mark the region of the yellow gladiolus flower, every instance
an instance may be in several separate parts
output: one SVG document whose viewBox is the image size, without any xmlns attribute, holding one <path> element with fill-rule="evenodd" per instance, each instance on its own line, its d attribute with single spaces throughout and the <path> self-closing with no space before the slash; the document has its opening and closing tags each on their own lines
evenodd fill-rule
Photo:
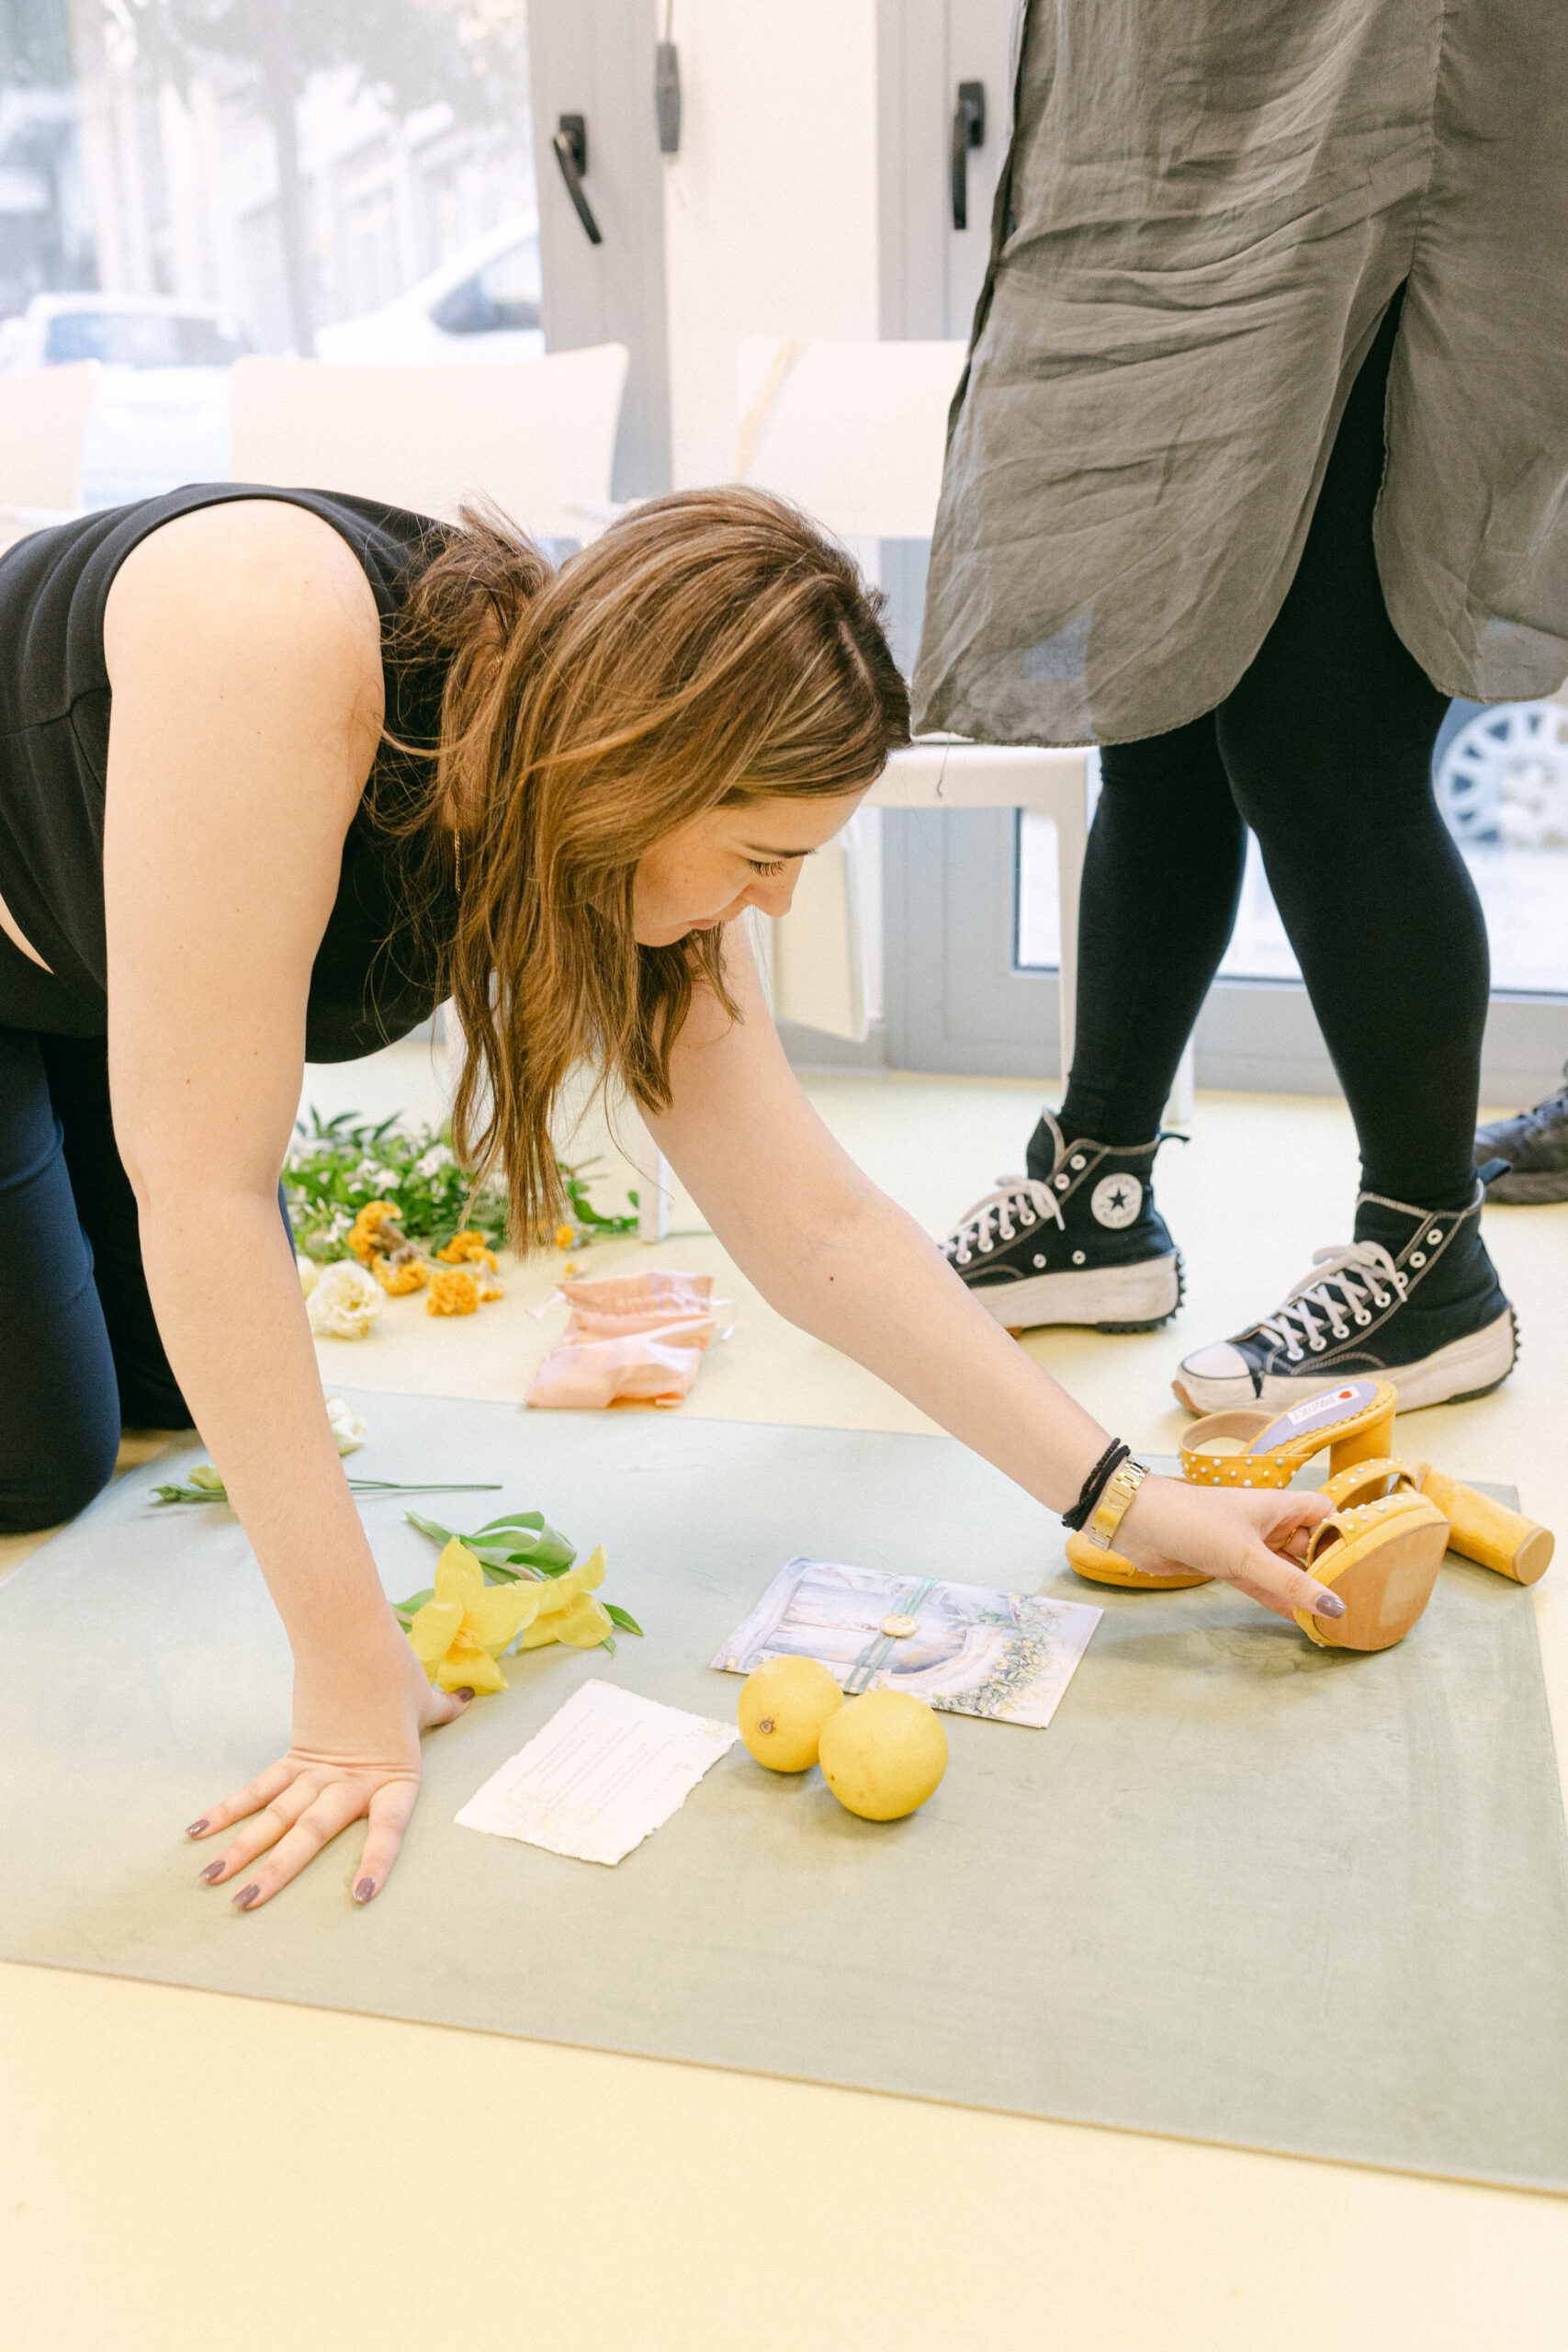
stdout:
<svg viewBox="0 0 1568 2352">
<path fill-rule="evenodd" d="M 508 1687 L 496 1661 L 507 1645 L 535 1621 L 547 1587 L 527 1581 L 507 1586 L 487 1586 L 480 1565 L 455 1536 L 444 1548 L 434 1572 L 433 1598 L 413 1615 L 408 1636 L 431 1681 L 448 1692 L 469 1687 L 479 1695 Z"/>
<path fill-rule="evenodd" d="M 606 1566 L 603 1546 L 598 1546 L 585 1562 L 541 1587 L 538 1612 L 525 1631 L 519 1647 L 526 1651 L 558 1641 L 571 1646 L 591 1647 L 598 1645 L 615 1628 L 601 1605 L 590 1596 L 603 1581 Z"/>
</svg>

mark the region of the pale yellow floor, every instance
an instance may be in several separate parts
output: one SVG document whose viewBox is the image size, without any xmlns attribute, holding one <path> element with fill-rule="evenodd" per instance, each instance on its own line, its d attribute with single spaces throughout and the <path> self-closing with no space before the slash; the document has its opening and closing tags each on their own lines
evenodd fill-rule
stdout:
<svg viewBox="0 0 1568 2352">
<path fill-rule="evenodd" d="M 734 2352 L 754 2344 L 883 2348 L 1056 2346 L 1115 2352 L 1552 2352 L 1563 2342 L 1568 2201 L 1503 2193 L 107 1979 L 13 1967 L 0 1969 L 0 2338 L 35 2352 L 401 2351 L 481 2329 L 488 2343 L 597 2352 Z M 1159 1195 L 1189 1258 L 1189 1305 L 1174 1329 L 1136 1340 L 1061 1332 L 1029 1343 L 1111 1426 L 1141 1447 L 1168 1447 L 1182 1420 L 1166 1385 L 1178 1354 L 1272 1306 L 1317 1247 L 1348 1232 L 1354 1159 L 1343 1108 L 1328 1102 L 1203 1097 L 1190 1146 L 1167 1148 Z M 1492 1212 L 1487 1231 L 1525 1327 L 1521 1368 L 1497 1396 L 1402 1422 L 1400 1445 L 1461 1473 L 1514 1480 L 1533 1514 L 1565 1526 L 1568 1208 Z M 812 1081 L 828 1120 L 870 1171 L 934 1230 L 1021 1156 L 1034 1096 L 1015 1084 L 895 1079 Z M 735 1336 L 709 1358 L 688 1411 L 904 1430 L 925 1426 L 890 1390 L 780 1323 L 701 1234 L 670 1240 L 651 1261 L 716 1271 L 734 1305 Z M 535 1317 L 558 1267 L 512 1270 L 507 1300 L 462 1323 L 433 1322 L 413 1300 L 391 1305 L 370 1340 L 321 1344 L 323 1375 L 341 1384 L 520 1398 L 563 1310 Z M 434 1110 L 441 1082 L 423 1049 L 404 1047 L 351 1070 L 310 1074 L 322 1108 Z M 1561 1747 L 1568 1720 L 1568 1584 L 1562 1569 L 1533 1594 Z M 585 1271 L 650 1260 L 624 1243 L 589 1252 Z"/>
</svg>

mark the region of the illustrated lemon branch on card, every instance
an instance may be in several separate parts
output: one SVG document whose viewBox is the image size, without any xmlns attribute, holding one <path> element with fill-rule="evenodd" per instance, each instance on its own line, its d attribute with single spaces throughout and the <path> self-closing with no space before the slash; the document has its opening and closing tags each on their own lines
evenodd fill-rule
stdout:
<svg viewBox="0 0 1568 2352">
<path fill-rule="evenodd" d="M 642 1629 L 626 1610 L 593 1598 L 606 1567 L 602 1545 L 574 1566 L 575 1548 L 537 1513 L 508 1513 L 465 1537 L 411 1510 L 409 1521 L 443 1545 L 432 1588 L 393 1605 L 431 1681 L 448 1691 L 468 1688 L 481 1695 L 508 1687 L 496 1661 L 514 1640 L 524 1652 L 557 1643 L 578 1648 L 605 1647 L 614 1655 L 615 1628 L 640 1635 Z"/>
</svg>

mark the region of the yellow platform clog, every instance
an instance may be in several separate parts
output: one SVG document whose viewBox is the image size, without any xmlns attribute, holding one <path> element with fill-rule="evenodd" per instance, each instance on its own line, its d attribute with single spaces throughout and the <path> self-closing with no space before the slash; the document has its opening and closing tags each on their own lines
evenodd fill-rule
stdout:
<svg viewBox="0 0 1568 2352">
<path fill-rule="evenodd" d="M 1066 1537 L 1066 1551 L 1068 1563 L 1079 1576 L 1098 1583 L 1126 1589 L 1172 1590 L 1195 1587 L 1213 1580 L 1205 1575 L 1184 1571 L 1165 1577 L 1144 1571 L 1115 1551 L 1096 1546 L 1082 1532 L 1073 1532 Z"/>
<path fill-rule="evenodd" d="M 1306 1565 L 1310 1572 L 1346 1602 L 1346 1615 L 1335 1621 L 1296 1610 L 1296 1622 L 1316 1645 L 1370 1652 L 1388 1648 L 1404 1637 L 1427 1606 L 1450 1539 L 1449 1522 L 1434 1503 L 1401 1480 L 1377 1499 L 1339 1507 L 1314 1530 Z"/>
<path fill-rule="evenodd" d="M 1207 1416 L 1190 1426 L 1180 1442 L 1182 1476 L 1194 1484 L 1250 1488 L 1283 1488 L 1304 1464 L 1327 1446 L 1333 1472 L 1369 1458 L 1389 1457 L 1398 1392 L 1390 1381 L 1367 1378 L 1343 1383 L 1276 1414 L 1261 1408 L 1230 1410 Z M 1243 1441 L 1240 1452 L 1216 1452 L 1215 1443 L 1225 1439 Z"/>
</svg>

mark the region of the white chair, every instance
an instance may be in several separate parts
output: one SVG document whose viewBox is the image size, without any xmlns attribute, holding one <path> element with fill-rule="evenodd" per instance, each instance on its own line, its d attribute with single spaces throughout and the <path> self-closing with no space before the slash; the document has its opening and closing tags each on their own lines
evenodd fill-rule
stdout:
<svg viewBox="0 0 1568 2352">
<path fill-rule="evenodd" d="M 0 545 L 43 523 L 76 513 L 81 507 L 83 465 L 89 415 L 100 370 L 98 362 L 90 360 L 44 368 L 0 373 Z"/>
<path fill-rule="evenodd" d="M 328 488 L 400 505 L 445 520 L 454 520 L 464 498 L 483 492 L 534 537 L 589 541 L 611 517 L 611 472 L 628 357 L 625 345 L 611 344 L 518 362 L 479 366 L 357 368 L 289 359 L 244 358 L 232 370 L 232 470 L 236 481 Z"/>
</svg>

